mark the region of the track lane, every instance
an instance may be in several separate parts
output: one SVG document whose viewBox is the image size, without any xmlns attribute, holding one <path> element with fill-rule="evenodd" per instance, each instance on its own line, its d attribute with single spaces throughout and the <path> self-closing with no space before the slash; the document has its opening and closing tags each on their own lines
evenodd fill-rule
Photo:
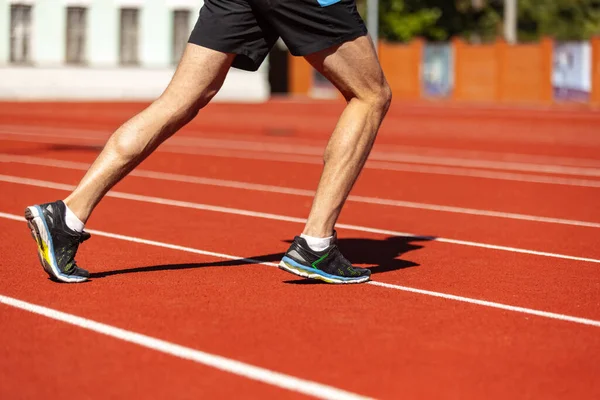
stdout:
<svg viewBox="0 0 600 400">
<path fill-rule="evenodd" d="M 531 394 L 565 397 L 586 393 L 596 393 L 599 389 L 593 371 L 595 349 L 600 347 L 596 328 L 519 315 L 410 294 L 388 291 L 364 285 L 353 287 L 281 284 L 281 271 L 261 266 L 203 268 L 197 265 L 210 259 L 97 237 L 82 254 L 81 262 L 89 265 L 99 261 L 93 255 L 110 248 L 111 252 L 103 257 L 104 269 L 159 264 L 166 258 L 181 264 L 195 263 L 196 267 L 178 271 L 166 269 L 118 274 L 95 279 L 84 285 L 56 285 L 44 278 L 38 266 L 23 271 L 24 275 L 17 280 L 8 278 L 6 291 L 53 307 L 194 347 L 303 376 L 382 398 L 432 396 L 442 390 L 451 397 L 468 394 L 473 397 L 503 398 Z M 34 246 L 13 234 L 5 238 L 18 253 L 25 245 Z M 116 300 L 127 305 L 127 309 L 107 306 Z M 19 255 L 35 264 L 35 254 Z M 361 380 L 347 380 L 349 376 L 361 375 Z"/>
</svg>

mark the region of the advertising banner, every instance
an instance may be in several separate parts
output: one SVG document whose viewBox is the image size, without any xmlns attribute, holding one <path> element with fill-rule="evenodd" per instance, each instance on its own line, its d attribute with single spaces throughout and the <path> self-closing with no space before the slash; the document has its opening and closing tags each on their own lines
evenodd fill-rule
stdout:
<svg viewBox="0 0 600 400">
<path fill-rule="evenodd" d="M 586 102 L 590 100 L 591 84 L 591 45 L 587 42 L 564 42 L 555 44 L 554 52 L 553 79 L 554 96 L 555 100 L 564 101 L 575 101 Z"/>
</svg>

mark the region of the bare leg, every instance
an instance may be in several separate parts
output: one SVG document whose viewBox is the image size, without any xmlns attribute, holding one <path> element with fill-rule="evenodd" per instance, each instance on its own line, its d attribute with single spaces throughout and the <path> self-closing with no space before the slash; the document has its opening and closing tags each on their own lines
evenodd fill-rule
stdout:
<svg viewBox="0 0 600 400">
<path fill-rule="evenodd" d="M 188 44 L 180 63 L 168 87 L 160 97 L 146 109 L 125 123 L 110 137 L 101 153 L 87 172 L 73 193 L 64 201 L 80 220 L 85 223 L 96 205 L 109 190 L 157 148 L 165 140 L 194 118 L 200 109 L 210 101 L 221 87 L 235 55 L 222 53 L 192 44 Z"/>
<path fill-rule="evenodd" d="M 303 232 L 306 235 L 316 237 L 331 237 L 336 222 L 346 199 L 366 161 L 376 137 L 377 132 L 391 102 L 391 91 L 386 81 L 380 66 L 370 37 L 364 36 L 340 46 L 307 56 L 307 60 L 339 89 L 348 102 L 330 139 L 324 154 L 324 167 L 309 217 Z"/>
</svg>

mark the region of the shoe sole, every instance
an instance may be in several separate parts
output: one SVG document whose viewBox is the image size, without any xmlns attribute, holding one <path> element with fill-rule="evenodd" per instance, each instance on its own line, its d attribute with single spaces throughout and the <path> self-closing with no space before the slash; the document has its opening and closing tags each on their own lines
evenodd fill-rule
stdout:
<svg viewBox="0 0 600 400">
<path fill-rule="evenodd" d="M 60 271 L 56 262 L 52 240 L 46 223 L 42 215 L 42 209 L 38 206 L 31 206 L 26 208 L 24 215 L 26 219 L 33 238 L 36 242 L 38 253 L 38 257 L 44 270 L 51 278 L 62 282 L 71 283 L 77 283 L 86 281 L 89 278 L 66 275 Z"/>
<path fill-rule="evenodd" d="M 295 265 L 290 262 L 285 261 L 286 257 L 285 256 L 278 266 L 281 269 L 288 272 L 305 278 L 318 280 L 333 284 L 353 284 L 364 283 L 370 280 L 370 276 L 365 276 L 357 278 L 353 278 L 339 277 L 332 275 L 310 268 L 304 267 L 300 265 Z"/>
</svg>

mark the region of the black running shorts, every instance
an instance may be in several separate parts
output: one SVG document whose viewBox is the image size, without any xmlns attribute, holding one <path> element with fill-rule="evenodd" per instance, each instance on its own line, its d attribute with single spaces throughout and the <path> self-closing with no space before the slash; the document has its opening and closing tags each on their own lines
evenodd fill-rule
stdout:
<svg viewBox="0 0 600 400">
<path fill-rule="evenodd" d="M 222 52 L 237 54 L 232 66 L 245 70 L 254 71 L 258 69 L 279 37 L 283 39 L 293 55 L 301 56 L 317 52 L 367 34 L 365 25 L 356 8 L 355 0 L 206 0 L 188 42 Z"/>
</svg>

